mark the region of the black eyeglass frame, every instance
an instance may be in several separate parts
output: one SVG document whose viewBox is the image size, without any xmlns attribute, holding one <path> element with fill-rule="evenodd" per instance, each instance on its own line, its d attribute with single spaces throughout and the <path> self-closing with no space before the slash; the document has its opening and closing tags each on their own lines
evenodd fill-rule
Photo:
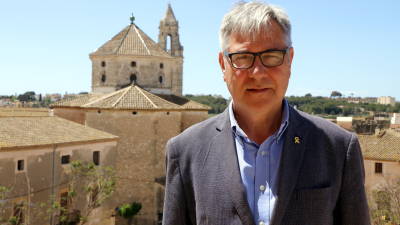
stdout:
<svg viewBox="0 0 400 225">
<path fill-rule="evenodd" d="M 284 49 L 269 49 L 264 51 L 253 53 L 255 52 L 240 52 L 230 53 L 226 51 L 224 51 L 224 55 L 229 58 L 229 63 L 230 61 L 231 66 L 237 69 L 248 69 L 253 67 L 256 57 L 259 56 L 261 64 L 266 67 L 269 68 L 278 66 L 282 65 L 287 52 L 292 47 L 288 47 Z M 269 66 L 265 65 L 261 59 L 260 55 L 269 52 L 278 52 L 276 51 L 284 53 L 283 54 L 282 60 L 280 64 L 272 66 Z M 250 66 L 245 68 L 239 68 L 234 65 L 232 61 L 232 56 L 239 54 L 250 54 L 254 56 L 253 59 L 253 60 Z"/>
</svg>

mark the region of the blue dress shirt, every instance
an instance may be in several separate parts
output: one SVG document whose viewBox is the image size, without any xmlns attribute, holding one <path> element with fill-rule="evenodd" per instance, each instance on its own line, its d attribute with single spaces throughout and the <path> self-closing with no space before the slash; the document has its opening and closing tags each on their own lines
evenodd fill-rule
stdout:
<svg viewBox="0 0 400 225">
<path fill-rule="evenodd" d="M 286 100 L 283 100 L 283 106 L 282 119 L 280 127 L 274 134 L 269 137 L 260 145 L 249 139 L 243 130 L 239 126 L 235 118 L 233 111 L 233 101 L 230 102 L 229 109 L 230 123 L 234 134 L 241 177 L 243 183 L 246 191 L 247 199 L 249 205 L 256 223 L 268 225 L 270 222 L 273 210 L 275 205 L 277 193 L 278 170 L 282 151 L 286 127 L 288 126 L 289 118 L 288 104 Z"/>
</svg>

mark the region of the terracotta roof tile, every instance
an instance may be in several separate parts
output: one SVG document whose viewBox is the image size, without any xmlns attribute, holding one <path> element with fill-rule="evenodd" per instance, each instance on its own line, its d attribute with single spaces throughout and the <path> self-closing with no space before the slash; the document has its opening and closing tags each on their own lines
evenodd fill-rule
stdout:
<svg viewBox="0 0 400 225">
<path fill-rule="evenodd" d="M 61 107 L 71 107 L 71 105 L 78 107 L 85 108 L 112 109 L 126 109 L 159 110 L 181 109 L 180 106 L 172 102 L 166 100 L 143 89 L 135 85 L 132 85 L 120 90 L 107 94 L 102 94 L 98 95 L 90 100 L 81 101 L 77 100 L 78 101 L 72 100 L 64 102 L 60 102 L 52 105 L 52 107 L 56 108 Z M 81 102 L 84 104 L 72 104 L 71 102 L 75 103 L 77 102 Z"/>
<path fill-rule="evenodd" d="M 115 109 L 160 110 L 183 109 L 202 110 L 206 111 L 210 110 L 210 107 L 180 96 L 173 95 L 153 94 L 143 89 L 136 85 L 132 85 L 123 89 L 107 94 L 93 94 L 81 95 L 74 99 L 64 100 L 51 105 L 52 108 L 67 107 L 93 108 L 102 109 Z"/>
<path fill-rule="evenodd" d="M 52 117 L 49 116 L 45 117 L 4 117 L 0 118 L 0 151 L 5 148 L 22 147 L 55 144 L 80 142 L 95 141 L 118 138 L 117 136 L 85 126 L 57 117 Z"/>
<path fill-rule="evenodd" d="M 147 35 L 138 27 L 134 24 L 131 24 L 123 29 L 121 32 L 114 36 L 111 40 L 107 42 L 102 46 L 90 55 L 124 55 L 147 56 L 157 56 L 166 57 L 170 58 L 171 56 L 165 51 Z"/>
<path fill-rule="evenodd" d="M 35 116 L 48 116 L 49 114 L 49 110 L 46 108 L 1 108 L 0 106 L 0 117 L 5 117 L 26 116 L 30 117 Z"/>
<path fill-rule="evenodd" d="M 56 102 L 50 105 L 50 107 L 64 106 L 65 107 L 79 107 L 90 102 L 94 101 L 103 96 L 102 94 L 96 94 L 90 93 L 92 94 L 86 94 L 78 95 L 78 96 L 74 98 L 74 97 L 66 99 Z"/>
<path fill-rule="evenodd" d="M 358 136 L 363 154 L 363 157 L 367 158 L 385 160 L 400 160 L 400 136 L 393 131 L 388 130 L 382 135 L 358 135 Z"/>
</svg>

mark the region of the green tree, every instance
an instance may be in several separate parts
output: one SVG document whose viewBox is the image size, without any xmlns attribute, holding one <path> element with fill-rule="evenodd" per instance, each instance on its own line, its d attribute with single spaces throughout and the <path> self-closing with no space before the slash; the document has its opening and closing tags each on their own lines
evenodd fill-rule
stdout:
<svg viewBox="0 0 400 225">
<path fill-rule="evenodd" d="M 18 96 L 18 100 L 20 101 L 29 102 L 37 100 L 35 98 L 35 92 L 33 91 L 27 91 L 29 92 L 25 92 L 24 94 Z"/>
<path fill-rule="evenodd" d="M 132 220 L 134 217 L 134 216 L 138 214 L 142 207 L 141 203 L 135 202 L 128 204 L 124 204 L 117 208 L 116 210 L 118 215 L 128 220 L 128 224 L 132 224 Z"/>
<path fill-rule="evenodd" d="M 330 98 L 338 97 L 342 97 L 342 94 L 338 91 L 332 91 L 330 96 L 332 97 Z"/>
<path fill-rule="evenodd" d="M 392 181 L 386 181 L 386 183 L 377 189 L 369 193 L 369 203 L 370 209 L 371 219 L 373 223 L 378 225 L 395 224 L 400 224 L 400 178 Z"/>
<path fill-rule="evenodd" d="M 97 166 L 93 163 L 81 162 L 80 160 L 71 162 L 71 170 L 69 174 L 69 178 L 68 191 L 65 195 L 61 195 L 60 201 L 57 201 L 55 196 L 50 196 L 49 200 L 40 204 L 41 211 L 44 212 L 44 216 L 47 221 L 54 217 L 57 222 L 58 220 L 58 225 L 83 225 L 88 222 L 88 218 L 93 211 L 95 209 L 102 205 L 105 201 L 111 197 L 115 189 L 115 172 L 113 168 L 108 166 Z M 80 201 L 85 198 L 84 202 Z"/>
<path fill-rule="evenodd" d="M 210 114 L 218 114 L 224 111 L 228 104 L 228 103 L 227 99 L 226 99 L 221 96 L 217 95 L 195 95 L 187 94 L 189 95 L 185 95 L 185 97 L 191 100 L 210 106 L 211 108 L 209 111 Z"/>
<path fill-rule="evenodd" d="M 64 200 L 69 201 L 70 205 L 75 205 L 76 198 L 79 193 L 86 195 L 86 201 L 84 205 L 83 210 L 79 218 L 80 225 L 86 224 L 88 217 L 94 209 L 98 208 L 100 205 L 112 195 L 115 189 L 115 173 L 113 168 L 108 166 L 97 166 L 93 163 L 88 163 L 80 161 L 73 161 L 71 164 L 71 169 L 69 189 L 68 194 Z M 68 223 L 69 216 L 76 214 L 78 209 L 72 207 L 67 209 L 60 209 L 62 218 L 59 219 Z"/>
</svg>

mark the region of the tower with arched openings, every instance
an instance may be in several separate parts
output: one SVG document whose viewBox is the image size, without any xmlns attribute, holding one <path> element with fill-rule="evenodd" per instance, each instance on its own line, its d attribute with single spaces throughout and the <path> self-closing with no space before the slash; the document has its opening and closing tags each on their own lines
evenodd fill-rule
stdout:
<svg viewBox="0 0 400 225">
<path fill-rule="evenodd" d="M 110 93 L 118 90 L 133 84 L 137 85 L 146 90 L 155 94 L 171 95 L 182 96 L 183 60 L 183 48 L 179 40 L 179 26 L 171 7 L 169 3 L 164 18 L 160 21 L 159 32 L 159 42 L 157 43 L 153 40 L 134 23 L 135 18 L 132 15 L 130 24 L 94 52 L 89 55 L 92 62 L 92 93 Z"/>
</svg>

